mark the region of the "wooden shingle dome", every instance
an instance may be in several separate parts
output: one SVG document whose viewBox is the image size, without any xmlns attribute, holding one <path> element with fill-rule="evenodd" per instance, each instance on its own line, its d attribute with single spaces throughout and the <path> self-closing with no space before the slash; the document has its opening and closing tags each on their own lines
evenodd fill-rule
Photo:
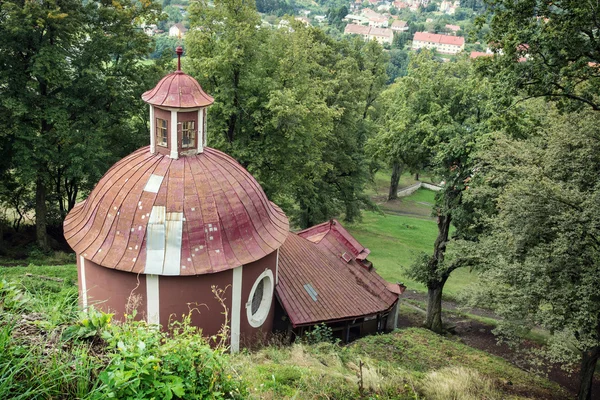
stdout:
<svg viewBox="0 0 600 400">
<path fill-rule="evenodd" d="M 229 156 L 215 149 L 207 148 L 201 153 L 174 159 L 159 153 L 152 154 L 145 146 L 116 163 L 102 178 L 86 200 L 78 204 L 68 215 L 64 224 L 64 233 L 69 245 L 86 259 L 104 267 L 130 272 L 160 275 L 197 275 L 227 270 L 256 261 L 277 250 L 286 239 L 289 229 L 288 219 L 278 206 L 269 201 L 259 184 L 242 166 Z"/>
</svg>

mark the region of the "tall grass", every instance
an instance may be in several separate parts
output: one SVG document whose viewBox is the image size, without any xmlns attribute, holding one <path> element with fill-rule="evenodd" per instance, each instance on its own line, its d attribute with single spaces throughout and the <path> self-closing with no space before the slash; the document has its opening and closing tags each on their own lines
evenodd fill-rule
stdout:
<svg viewBox="0 0 600 400">
<path fill-rule="evenodd" d="M 481 375 L 477 371 L 458 366 L 446 368 L 428 373 L 419 385 L 426 398 L 432 400 L 500 400 L 506 397 L 496 390 L 491 380 Z"/>
</svg>

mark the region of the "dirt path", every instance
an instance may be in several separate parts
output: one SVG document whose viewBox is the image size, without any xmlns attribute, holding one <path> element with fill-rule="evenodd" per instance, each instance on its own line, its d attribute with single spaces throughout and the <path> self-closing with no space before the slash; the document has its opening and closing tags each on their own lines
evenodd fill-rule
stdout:
<svg viewBox="0 0 600 400">
<path fill-rule="evenodd" d="M 566 389 L 575 396 L 578 389 L 578 370 L 569 375 L 557 365 L 547 364 L 541 366 L 542 372 L 534 370 L 539 367 L 531 357 L 527 354 L 527 350 L 539 348 L 539 344 L 528 340 L 518 349 L 511 348 L 505 344 L 498 344 L 492 331 L 494 327 L 479 321 L 454 313 L 446 313 L 443 321 L 453 327 L 453 334 L 449 335 L 449 338 L 458 340 L 469 346 L 503 358 L 519 368 L 527 371 L 545 374 L 548 379 L 557 383 Z M 475 315 L 491 318 L 497 317 L 491 311 L 482 309 L 461 309 L 455 302 L 443 301 L 444 310 L 459 310 Z M 402 315 L 399 321 L 401 327 L 420 326 L 423 322 L 419 315 Z M 404 298 L 424 303 L 426 301 L 425 294 L 412 292 L 404 293 Z M 592 400 L 600 400 L 600 379 L 594 380 Z M 426 310 L 418 303 L 412 302 L 406 303 L 424 316 Z M 558 396 L 552 398 L 561 399 L 562 397 Z"/>
</svg>

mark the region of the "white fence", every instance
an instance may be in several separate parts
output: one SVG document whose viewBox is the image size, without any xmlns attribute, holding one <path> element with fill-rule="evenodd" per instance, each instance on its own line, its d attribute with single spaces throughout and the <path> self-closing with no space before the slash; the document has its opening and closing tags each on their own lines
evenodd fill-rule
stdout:
<svg viewBox="0 0 600 400">
<path fill-rule="evenodd" d="M 429 190 L 438 191 L 442 190 L 442 187 L 433 184 L 421 182 L 418 182 L 405 188 L 397 192 L 398 197 L 404 197 L 408 196 L 412 194 L 420 188 L 422 187 Z"/>
</svg>

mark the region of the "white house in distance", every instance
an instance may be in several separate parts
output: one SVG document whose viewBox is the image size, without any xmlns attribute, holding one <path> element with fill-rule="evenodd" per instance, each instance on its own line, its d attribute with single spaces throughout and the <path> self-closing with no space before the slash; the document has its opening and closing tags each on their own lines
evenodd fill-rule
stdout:
<svg viewBox="0 0 600 400">
<path fill-rule="evenodd" d="M 369 20 L 367 17 L 359 15 L 349 14 L 342 20 L 348 21 L 354 24 L 358 24 L 360 25 L 364 24 L 368 24 Z"/>
<path fill-rule="evenodd" d="M 371 27 L 362 25 L 354 24 L 347 24 L 344 31 L 344 34 L 348 35 L 349 34 L 353 34 L 360 35 L 364 40 L 368 40 L 368 38 Z"/>
<path fill-rule="evenodd" d="M 412 48 L 413 50 L 417 50 L 421 48 L 436 49 L 438 52 L 446 54 L 456 54 L 464 50 L 465 45 L 465 41 L 463 37 L 428 33 L 429 32 L 416 32 L 413 37 Z"/>
<path fill-rule="evenodd" d="M 375 40 L 381 44 L 387 43 L 391 44 L 393 40 L 393 32 L 391 29 L 368 26 L 359 25 L 355 24 L 347 24 L 343 34 L 354 34 L 359 35 L 365 40 Z"/>
<path fill-rule="evenodd" d="M 457 8 L 461 6 L 459 1 L 455 1 L 453 2 L 445 0 L 441 2 L 439 7 L 439 11 L 443 12 L 446 14 L 451 15 L 455 14 Z"/>
<path fill-rule="evenodd" d="M 182 23 L 177 23 L 175 24 L 169 28 L 169 36 L 176 37 L 184 37 L 186 32 L 188 31 L 188 29 L 184 27 Z"/>
<path fill-rule="evenodd" d="M 367 8 L 362 10 L 362 15 L 368 19 L 368 25 L 373 27 L 384 28 L 388 28 L 388 18 L 381 14 Z"/>
<path fill-rule="evenodd" d="M 392 31 L 395 32 L 404 32 L 408 31 L 409 28 L 406 21 L 398 20 L 394 20 L 391 26 Z"/>
<path fill-rule="evenodd" d="M 393 32 L 391 29 L 385 28 L 371 27 L 369 34 L 369 40 L 375 40 L 381 44 L 387 43 L 391 44 L 393 41 Z"/>
</svg>

